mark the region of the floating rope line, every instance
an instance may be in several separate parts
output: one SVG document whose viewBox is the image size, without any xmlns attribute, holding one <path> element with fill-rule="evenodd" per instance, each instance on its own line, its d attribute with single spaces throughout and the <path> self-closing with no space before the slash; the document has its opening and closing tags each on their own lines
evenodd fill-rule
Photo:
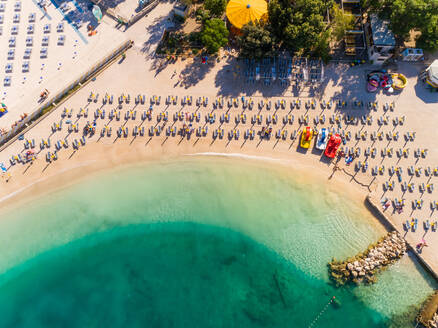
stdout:
<svg viewBox="0 0 438 328">
<path fill-rule="evenodd" d="M 330 300 L 324 307 L 311 323 L 308 327 L 309 328 L 313 327 L 320 317 L 328 308 L 330 304 L 332 304 L 335 299 L 335 296 L 333 296 Z"/>
</svg>

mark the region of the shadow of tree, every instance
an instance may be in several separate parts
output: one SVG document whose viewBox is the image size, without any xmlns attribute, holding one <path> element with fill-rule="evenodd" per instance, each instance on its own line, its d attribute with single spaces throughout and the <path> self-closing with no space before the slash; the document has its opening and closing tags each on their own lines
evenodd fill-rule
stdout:
<svg viewBox="0 0 438 328">
<path fill-rule="evenodd" d="M 64 17 L 63 19 L 70 24 L 79 28 L 79 26 L 84 25 L 88 26 L 90 25 L 94 28 L 98 26 L 99 24 L 93 14 L 92 11 L 93 4 L 88 1 L 84 0 L 79 0 L 75 1 L 69 0 L 59 0 L 57 1 L 51 1 L 52 5 L 62 12 Z M 119 0 L 122 2 L 123 0 Z"/>
<path fill-rule="evenodd" d="M 205 77 L 211 70 L 216 64 L 215 59 L 211 57 L 206 64 L 202 63 L 201 57 L 195 57 L 193 62 L 187 64 L 181 72 L 179 77 L 181 81 L 180 85 L 186 89 L 196 85 L 205 78 Z"/>
<path fill-rule="evenodd" d="M 99 4 L 99 5 L 102 10 L 106 10 L 110 9 L 114 10 L 116 7 L 122 3 L 128 1 L 126 0 L 102 0 Z M 135 13 L 137 13 L 142 9 L 139 4 L 138 5 L 134 10 Z M 137 3 L 139 2 L 137 1 L 136 1 Z"/>
<path fill-rule="evenodd" d="M 322 96 L 325 92 L 326 87 L 330 84 L 341 89 L 337 91 L 332 95 L 335 98 L 343 99 L 347 101 L 356 100 L 371 101 L 375 101 L 376 97 L 376 93 L 369 93 L 366 91 L 367 79 L 367 71 L 364 66 L 354 67 L 347 65 L 331 65 L 326 71 L 325 79 L 318 93 Z"/>
<path fill-rule="evenodd" d="M 355 66 L 353 67 L 347 64 L 329 64 L 325 70 L 325 77 L 322 83 L 315 91 L 315 98 L 319 99 L 323 99 L 325 94 L 332 93 L 332 97 L 334 112 L 343 113 L 356 117 L 368 114 L 371 110 L 368 106 L 368 103 L 376 101 L 378 93 L 371 93 L 366 90 L 367 82 L 367 75 L 373 68 L 368 65 Z M 345 107 L 340 107 L 336 105 L 337 101 L 347 102 Z M 328 88 L 335 88 L 335 92 L 327 92 Z M 356 106 L 354 102 L 360 102 L 361 106 Z"/>
<path fill-rule="evenodd" d="M 145 54 L 147 59 L 150 59 L 155 57 L 154 53 L 166 29 L 174 28 L 173 22 L 171 21 L 172 13 L 168 13 L 167 15 L 160 16 L 155 18 L 146 28 L 149 37 L 142 45 L 141 52 Z"/>
<path fill-rule="evenodd" d="M 291 85 L 281 85 L 278 80 L 273 82 L 269 85 L 264 85 L 263 81 L 246 82 L 244 76 L 241 71 L 242 64 L 238 58 L 233 57 L 229 57 L 226 59 L 226 63 L 218 72 L 215 78 L 215 84 L 219 89 L 219 93 L 222 95 L 232 97 L 236 97 L 243 94 L 249 96 L 257 94 L 261 94 L 264 97 L 268 97 L 285 95 Z"/>
<path fill-rule="evenodd" d="M 401 62 L 400 61 L 399 66 L 400 71 L 408 78 L 412 78 L 417 77 L 416 82 L 414 87 L 414 91 L 415 95 L 425 103 L 428 104 L 434 103 L 438 103 L 438 94 L 435 89 L 434 89 L 424 82 L 419 78 L 420 73 L 428 67 L 423 64 L 419 63 L 415 64 L 411 63 Z"/>
<path fill-rule="evenodd" d="M 426 83 L 418 79 L 417 82 L 414 87 L 415 95 L 425 103 L 427 104 L 434 103 L 438 103 L 438 94 L 437 90 L 431 87 Z"/>
</svg>

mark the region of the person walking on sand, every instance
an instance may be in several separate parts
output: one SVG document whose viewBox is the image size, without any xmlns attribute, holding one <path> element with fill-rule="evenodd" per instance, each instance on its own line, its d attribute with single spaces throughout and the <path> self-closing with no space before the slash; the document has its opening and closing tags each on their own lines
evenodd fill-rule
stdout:
<svg viewBox="0 0 438 328">
<path fill-rule="evenodd" d="M 425 240 L 423 239 L 425 238 L 423 238 L 420 243 L 419 242 L 416 246 L 418 253 L 422 253 L 422 251 L 424 247 L 428 247 L 428 246 Z"/>
<path fill-rule="evenodd" d="M 422 249 L 424 247 L 428 247 L 428 245 L 423 237 L 422 242 Z"/>
<path fill-rule="evenodd" d="M 47 98 L 50 92 L 46 89 L 42 92 L 41 92 L 40 96 L 41 100 L 43 100 Z"/>
</svg>

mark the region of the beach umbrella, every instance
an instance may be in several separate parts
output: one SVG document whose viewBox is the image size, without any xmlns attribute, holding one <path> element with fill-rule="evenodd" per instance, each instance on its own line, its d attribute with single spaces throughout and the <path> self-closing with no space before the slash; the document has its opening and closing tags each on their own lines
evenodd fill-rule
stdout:
<svg viewBox="0 0 438 328">
<path fill-rule="evenodd" d="M 263 0 L 230 0 L 227 5 L 226 9 L 226 13 L 227 17 L 230 22 L 235 28 L 240 29 L 246 24 L 250 22 L 255 22 L 261 19 L 266 19 L 268 12 L 267 6 L 267 2 Z"/>
<path fill-rule="evenodd" d="M 96 18 L 98 22 L 102 19 L 102 13 L 100 7 L 96 5 L 94 5 L 92 9 L 92 12 L 95 17 Z"/>
</svg>

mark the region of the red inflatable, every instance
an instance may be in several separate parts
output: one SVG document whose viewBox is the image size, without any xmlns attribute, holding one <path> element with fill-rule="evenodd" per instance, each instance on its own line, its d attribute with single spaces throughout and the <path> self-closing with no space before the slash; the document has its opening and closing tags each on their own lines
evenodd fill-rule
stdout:
<svg viewBox="0 0 438 328">
<path fill-rule="evenodd" d="M 329 140 L 326 148 L 324 154 L 329 158 L 334 158 L 339 147 L 341 143 L 341 138 L 339 134 L 334 134 L 336 135 L 332 135 Z"/>
</svg>

